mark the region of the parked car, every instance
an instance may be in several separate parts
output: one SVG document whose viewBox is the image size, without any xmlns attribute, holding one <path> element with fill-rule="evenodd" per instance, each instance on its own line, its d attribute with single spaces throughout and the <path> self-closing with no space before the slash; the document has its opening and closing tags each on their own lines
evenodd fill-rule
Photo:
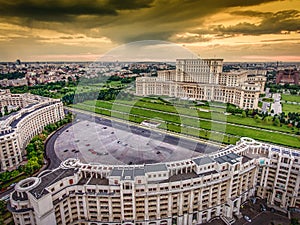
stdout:
<svg viewBox="0 0 300 225">
<path fill-rule="evenodd" d="M 250 199 L 253 204 L 256 204 L 256 199 L 257 201 L 256 197 L 253 197 L 251 198 Z"/>
<path fill-rule="evenodd" d="M 252 221 L 249 216 L 244 215 L 244 219 L 248 222 L 252 222 Z"/>
<path fill-rule="evenodd" d="M 2 197 L 0 200 L 7 202 L 10 198 L 10 197 L 9 193 L 8 195 Z"/>
<path fill-rule="evenodd" d="M 266 208 L 264 204 L 260 204 L 260 207 L 261 211 L 266 211 Z"/>
</svg>

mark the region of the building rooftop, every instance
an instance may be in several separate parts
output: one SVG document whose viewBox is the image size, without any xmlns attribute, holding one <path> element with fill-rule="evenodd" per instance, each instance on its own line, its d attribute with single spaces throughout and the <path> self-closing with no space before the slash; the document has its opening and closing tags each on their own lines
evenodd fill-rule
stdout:
<svg viewBox="0 0 300 225">
<path fill-rule="evenodd" d="M 49 193 L 45 188 L 49 186 L 57 181 L 62 179 L 66 177 L 73 176 L 76 171 L 76 169 L 67 169 L 57 168 L 59 169 L 54 170 L 51 172 L 46 174 L 40 178 L 41 180 L 40 184 L 31 190 L 29 192 L 38 199 L 39 198 L 48 193 Z"/>
<path fill-rule="evenodd" d="M 113 168 L 111 172 L 110 176 L 121 176 L 123 172 L 123 169 Z"/>
<path fill-rule="evenodd" d="M 214 160 L 209 157 L 201 157 L 193 159 L 194 163 L 196 163 L 198 166 L 201 165 L 209 164 L 214 162 Z"/>
<path fill-rule="evenodd" d="M 23 192 L 22 195 L 18 195 L 16 191 L 15 190 L 12 194 L 12 199 L 16 201 L 21 201 L 28 200 L 28 196 L 26 192 Z"/>
<path fill-rule="evenodd" d="M 164 164 L 151 164 L 149 165 L 145 165 L 145 171 L 148 172 L 153 172 L 164 171 L 168 171 L 167 166 Z"/>
<path fill-rule="evenodd" d="M 242 159 L 242 163 L 245 163 L 251 160 L 253 158 L 247 157 L 249 156 L 244 155 Z"/>
<path fill-rule="evenodd" d="M 145 169 L 143 168 L 136 168 L 132 167 L 134 168 L 127 168 L 121 169 L 117 168 L 113 168 L 111 173 L 110 176 L 114 176 L 121 177 L 122 180 L 133 180 L 135 177 L 140 176 L 145 176 Z"/>
<path fill-rule="evenodd" d="M 219 163 L 220 164 L 226 163 L 226 162 L 231 164 L 235 164 L 236 163 L 238 158 L 243 157 L 235 153 L 229 153 L 229 154 L 215 158 L 215 161 Z"/>
<path fill-rule="evenodd" d="M 105 178 L 99 178 L 93 177 L 89 180 L 88 185 L 107 185 L 109 184 L 109 180 Z"/>
<path fill-rule="evenodd" d="M 188 172 L 190 173 L 185 173 L 177 174 L 172 176 L 168 179 L 161 182 L 161 183 L 168 182 L 172 182 L 176 181 L 187 180 L 193 178 L 195 178 L 200 177 L 194 172 Z"/>
</svg>

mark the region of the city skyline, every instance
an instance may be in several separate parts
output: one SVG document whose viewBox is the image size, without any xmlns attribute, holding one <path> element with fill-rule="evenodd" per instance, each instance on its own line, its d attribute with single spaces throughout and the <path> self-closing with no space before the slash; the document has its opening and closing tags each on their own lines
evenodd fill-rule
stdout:
<svg viewBox="0 0 300 225">
<path fill-rule="evenodd" d="M 1 54 L 0 61 L 14 61 L 18 58 L 24 61 L 93 61 L 97 59 L 118 46 L 137 41 L 150 40 L 156 40 L 174 43 L 184 47 L 203 58 L 211 58 L 215 57 L 222 58 L 227 62 L 234 61 L 300 61 L 300 57 L 298 52 L 300 41 L 300 19 L 299 2 L 295 0 L 274 1 L 270 0 L 240 1 L 164 1 L 158 0 L 130 1 L 51 1 L 20 1 L 13 2 L 1 0 L 0 18 L 1 30 L 0 42 Z"/>
</svg>

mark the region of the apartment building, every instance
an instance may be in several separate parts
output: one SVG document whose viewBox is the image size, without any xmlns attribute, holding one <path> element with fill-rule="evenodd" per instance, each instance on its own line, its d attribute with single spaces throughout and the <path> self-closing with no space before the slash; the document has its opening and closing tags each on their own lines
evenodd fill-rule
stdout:
<svg viewBox="0 0 300 225">
<path fill-rule="evenodd" d="M 22 108 L 17 112 L 15 112 L 7 116 L 0 118 L 0 171 L 10 170 L 15 168 L 23 161 L 23 157 L 25 154 L 25 148 L 31 139 L 42 131 L 44 127 L 48 124 L 56 122 L 64 118 L 63 104 L 60 100 L 47 98 L 39 96 L 28 94 L 15 95 L 2 91 L 0 95 L 1 108 L 5 105 L 16 105 Z"/>
<path fill-rule="evenodd" d="M 290 207 L 300 207 L 299 177 L 300 159 L 298 151 L 259 142 L 249 138 L 242 138 L 237 144 L 207 155 L 185 160 L 163 163 L 139 165 L 110 165 L 81 163 L 78 159 L 69 159 L 63 162 L 59 168 L 51 171 L 45 171 L 37 177 L 28 178 L 18 183 L 10 197 L 9 209 L 13 214 L 15 224 L 38 224 L 51 225 L 58 224 L 119 225 L 123 224 L 130 225 L 149 225 L 160 224 L 169 225 L 173 224 L 186 225 L 204 223 L 215 217 L 219 217 L 228 223 L 234 222 L 235 215 L 240 214 L 240 207 L 242 203 L 252 196 L 256 195 L 267 199 L 268 204 L 280 207 L 284 210 Z"/>
<path fill-rule="evenodd" d="M 276 84 L 290 84 L 299 85 L 300 83 L 300 79 L 299 70 L 298 70 L 294 68 L 289 68 L 291 69 L 278 70 L 276 76 Z"/>
<path fill-rule="evenodd" d="M 163 95 L 172 97 L 185 98 L 193 100 L 198 100 L 215 101 L 233 104 L 244 109 L 248 108 L 250 109 L 259 107 L 258 106 L 259 93 L 263 93 L 266 77 L 262 75 L 254 75 L 248 71 L 240 71 L 222 72 L 223 64 L 223 59 L 178 59 L 176 62 L 176 70 L 158 71 L 158 77 L 138 77 L 136 80 L 136 94 L 141 96 L 158 95 Z"/>
</svg>

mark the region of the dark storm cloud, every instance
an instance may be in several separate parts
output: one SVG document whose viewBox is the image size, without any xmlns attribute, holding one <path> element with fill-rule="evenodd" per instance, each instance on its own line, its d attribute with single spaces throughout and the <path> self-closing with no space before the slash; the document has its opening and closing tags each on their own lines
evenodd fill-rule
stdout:
<svg viewBox="0 0 300 225">
<path fill-rule="evenodd" d="M 63 20 L 71 21 L 75 16 L 84 15 L 118 15 L 118 10 L 131 10 L 149 7 L 153 0 L 84 0 L 18 0 L 14 1 L 4 0 L 0 0 L 0 12 L 2 16 L 25 17 L 36 20 L 57 21 L 65 22 Z"/>
<path fill-rule="evenodd" d="M 132 14 L 127 17 L 120 20 L 116 20 L 111 23 L 106 24 L 103 31 L 105 35 L 118 42 L 129 42 L 146 39 L 169 40 L 174 35 L 181 32 L 189 32 L 196 27 L 200 27 L 204 23 L 204 19 L 211 15 L 222 11 L 230 7 L 240 7 L 260 4 L 273 1 L 274 0 L 254 0 L 250 1 L 240 0 L 198 0 L 156 0 L 151 8 L 148 9 L 137 15 Z"/>
<path fill-rule="evenodd" d="M 0 16 L 7 21 L 12 20 L 14 24 L 25 26 L 32 28 L 39 28 L 53 30 L 65 33 L 66 35 L 80 33 L 92 37 L 98 37 L 105 36 L 118 43 L 123 43 L 146 39 L 169 40 L 174 35 L 181 32 L 189 32 L 202 25 L 206 17 L 219 12 L 231 7 L 241 7 L 255 5 L 275 1 L 277 0 L 18 0 L 14 1 L 8 0 L 0 0 Z M 187 42 L 202 41 L 206 41 L 201 36 L 186 39 Z M 227 29 L 223 27 L 218 27 L 218 30 Z M 253 26 L 246 24 L 251 30 Z M 210 31 L 215 33 L 220 31 Z"/>
<path fill-rule="evenodd" d="M 224 34 L 228 33 L 229 34 L 245 34 L 254 35 L 269 34 L 280 33 L 283 31 L 291 32 L 292 31 L 300 31 L 300 11 L 296 10 L 285 10 L 274 13 L 266 12 L 266 13 L 250 11 L 243 11 L 233 12 L 234 15 L 240 15 L 252 17 L 259 17 L 263 20 L 258 24 L 254 24 L 245 22 L 243 23 L 238 23 L 237 25 L 225 27 L 221 25 L 213 29 L 220 32 Z"/>
</svg>

